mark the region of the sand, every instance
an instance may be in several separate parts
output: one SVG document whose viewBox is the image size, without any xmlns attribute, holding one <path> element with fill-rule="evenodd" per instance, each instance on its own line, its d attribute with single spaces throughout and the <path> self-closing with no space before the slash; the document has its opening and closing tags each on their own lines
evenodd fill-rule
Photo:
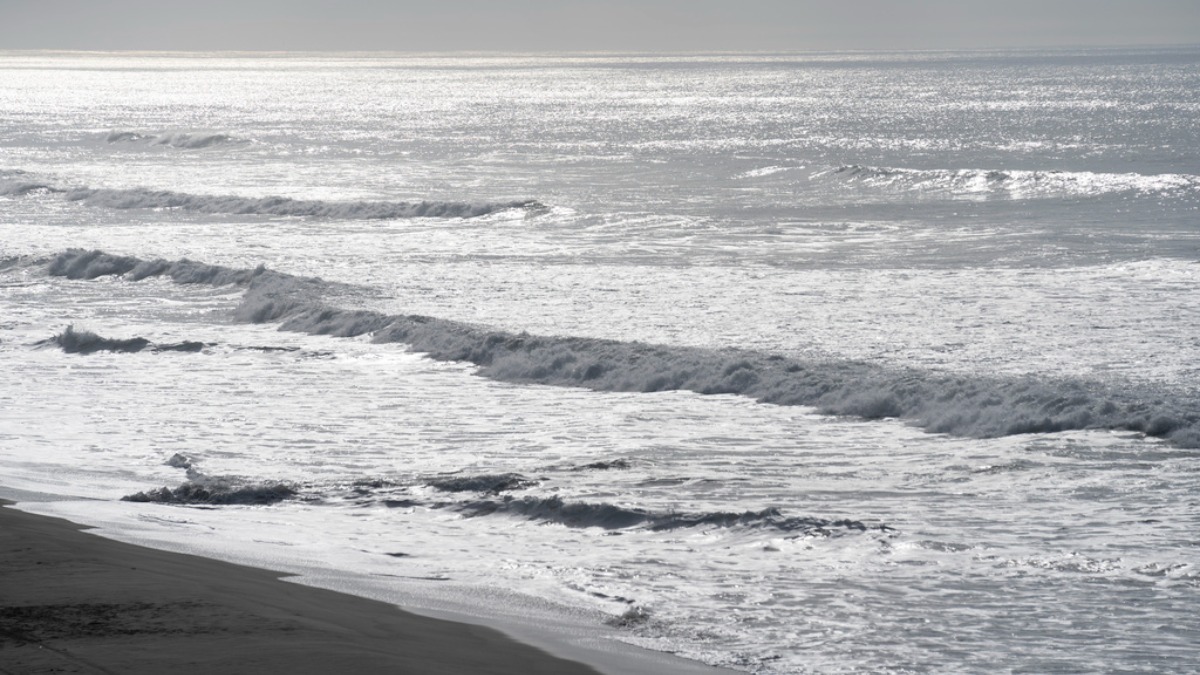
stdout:
<svg viewBox="0 0 1200 675">
<path fill-rule="evenodd" d="M 281 581 L 282 574 L 198 557 L 139 547 L 89 534 L 73 523 L 0 507 L 0 673 L 173 674 L 304 673 L 523 674 L 597 674 L 591 667 L 562 659 L 513 640 L 493 629 L 413 615 L 388 604 Z"/>
</svg>

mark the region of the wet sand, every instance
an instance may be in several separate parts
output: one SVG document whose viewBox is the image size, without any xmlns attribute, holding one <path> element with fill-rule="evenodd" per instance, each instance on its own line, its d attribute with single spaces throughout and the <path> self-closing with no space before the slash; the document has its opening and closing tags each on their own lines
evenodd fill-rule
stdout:
<svg viewBox="0 0 1200 675">
<path fill-rule="evenodd" d="M 592 667 L 555 657 L 488 628 L 413 615 L 388 604 L 282 581 L 279 573 L 131 545 L 88 534 L 75 523 L 1 507 L 0 512 L 0 673 L 169 674 L 306 673 L 518 674 L 597 675 Z"/>
</svg>

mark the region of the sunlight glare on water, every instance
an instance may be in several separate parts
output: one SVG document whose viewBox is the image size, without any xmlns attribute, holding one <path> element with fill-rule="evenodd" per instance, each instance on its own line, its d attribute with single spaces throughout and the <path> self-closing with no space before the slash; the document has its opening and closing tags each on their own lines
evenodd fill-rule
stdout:
<svg viewBox="0 0 1200 675">
<path fill-rule="evenodd" d="M 52 496 L 21 507 L 103 527 L 105 535 L 298 573 L 305 580 L 422 609 L 534 624 L 566 641 L 622 641 L 745 672 L 1183 672 L 1196 669 L 1196 447 L 1200 445 L 1197 136 L 1200 78 L 1194 49 L 1069 52 L 541 57 L 110 55 L 0 54 L 0 366 L 0 466 L 4 487 Z"/>
</svg>

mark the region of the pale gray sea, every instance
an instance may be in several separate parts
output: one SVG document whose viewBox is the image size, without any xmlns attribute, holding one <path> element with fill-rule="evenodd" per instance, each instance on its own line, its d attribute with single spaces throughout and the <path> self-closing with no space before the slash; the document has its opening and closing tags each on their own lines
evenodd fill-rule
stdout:
<svg viewBox="0 0 1200 675">
<path fill-rule="evenodd" d="M 0 53 L 0 486 L 49 496 L 21 507 L 99 526 L 110 537 L 302 573 L 301 580 L 384 599 L 424 612 L 453 612 L 524 627 L 558 645 L 636 645 L 750 673 L 905 672 L 1193 672 L 1200 664 L 1200 48 L 1140 50 L 702 55 L 486 56 Z"/>
</svg>

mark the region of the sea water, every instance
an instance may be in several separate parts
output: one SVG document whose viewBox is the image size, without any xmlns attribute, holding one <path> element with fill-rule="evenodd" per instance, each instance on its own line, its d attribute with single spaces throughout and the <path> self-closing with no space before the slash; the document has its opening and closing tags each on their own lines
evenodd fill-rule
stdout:
<svg viewBox="0 0 1200 675">
<path fill-rule="evenodd" d="M 572 632 L 559 640 L 626 643 L 746 672 L 1182 672 L 1200 668 L 1200 538 L 1200 48 L 1065 51 L 696 55 L 0 54 L 0 483 L 50 500 L 22 506 L 99 526 L 109 536 L 302 573 L 302 579 L 426 611 L 450 611 Z"/>
</svg>

